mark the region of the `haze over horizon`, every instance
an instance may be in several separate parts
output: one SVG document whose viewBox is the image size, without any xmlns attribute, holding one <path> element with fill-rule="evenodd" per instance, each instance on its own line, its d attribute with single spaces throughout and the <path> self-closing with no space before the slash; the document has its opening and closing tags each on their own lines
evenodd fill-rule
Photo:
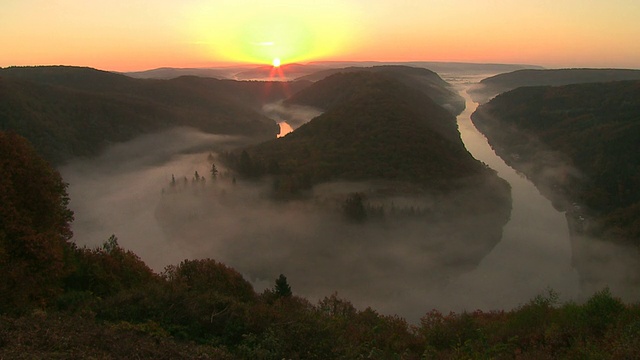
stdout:
<svg viewBox="0 0 640 360">
<path fill-rule="evenodd" d="M 58 1 L 26 0 L 4 4 L 1 19 L 0 43 L 4 50 L 0 60 L 0 67 L 35 65 L 78 65 L 114 71 L 131 71 L 165 67 L 211 67 L 233 64 L 272 64 L 277 59 L 282 63 L 322 61 L 373 61 L 390 62 L 429 61 L 532 64 L 547 67 L 589 67 L 640 68 L 640 28 L 636 25 L 640 14 L 640 1 L 618 0 L 604 2 L 571 0 L 560 2 L 526 0 L 517 2 L 457 0 L 437 3 L 379 0 L 365 2 L 360 0 L 346 1 L 329 0 L 321 2 L 280 0 L 267 1 L 196 1 L 173 2 L 164 0 L 154 2 L 117 0 L 99 4 L 75 0 Z"/>
</svg>

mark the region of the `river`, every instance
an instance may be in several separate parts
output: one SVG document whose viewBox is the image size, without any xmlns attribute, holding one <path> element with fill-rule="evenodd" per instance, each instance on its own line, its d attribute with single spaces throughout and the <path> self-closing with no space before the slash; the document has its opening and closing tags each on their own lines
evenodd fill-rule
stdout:
<svg viewBox="0 0 640 360">
<path fill-rule="evenodd" d="M 496 171 L 500 177 L 508 181 L 512 189 L 512 211 L 510 221 L 504 226 L 502 239 L 489 255 L 485 257 L 476 269 L 454 280 L 436 296 L 449 298 L 451 310 L 476 310 L 509 309 L 525 303 L 537 295 L 546 294 L 547 290 L 552 289 L 559 294 L 561 300 L 575 299 L 580 295 L 578 274 L 571 264 L 572 257 L 569 230 L 565 215 L 554 208 L 549 200 L 544 197 L 530 181 L 510 167 L 492 150 L 484 136 L 475 127 L 469 118 L 479 105 L 472 101 L 466 91 L 475 79 L 471 78 L 445 78 L 457 88 L 466 101 L 466 110 L 457 117 L 458 127 L 465 146 L 472 155 Z"/>
</svg>

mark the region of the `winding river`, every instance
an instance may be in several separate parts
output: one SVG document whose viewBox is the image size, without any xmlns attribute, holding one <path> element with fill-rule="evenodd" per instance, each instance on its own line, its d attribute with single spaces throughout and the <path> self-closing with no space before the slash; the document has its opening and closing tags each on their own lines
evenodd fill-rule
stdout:
<svg viewBox="0 0 640 360">
<path fill-rule="evenodd" d="M 466 90 L 472 83 L 469 78 L 465 79 L 446 79 L 455 86 L 466 101 L 466 110 L 458 116 L 457 121 L 463 142 L 470 153 L 477 159 L 485 163 L 497 172 L 499 176 L 510 183 L 512 190 L 512 211 L 510 221 L 504 226 L 502 239 L 489 255 L 485 257 L 477 268 L 453 281 L 439 294 L 433 294 L 436 298 L 447 297 L 452 311 L 481 309 L 486 310 L 512 308 L 525 303 L 537 295 L 545 295 L 548 290 L 552 289 L 559 294 L 561 300 L 575 299 L 580 296 L 578 274 L 571 264 L 572 258 L 570 237 L 567 221 L 564 214 L 554 209 L 549 200 L 542 196 L 531 182 L 503 162 L 491 148 L 486 139 L 475 127 L 469 118 L 479 105 L 472 101 Z"/>
</svg>

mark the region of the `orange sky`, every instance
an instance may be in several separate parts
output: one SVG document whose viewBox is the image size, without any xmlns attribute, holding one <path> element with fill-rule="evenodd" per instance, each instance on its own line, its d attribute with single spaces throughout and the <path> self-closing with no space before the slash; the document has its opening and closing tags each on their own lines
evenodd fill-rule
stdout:
<svg viewBox="0 0 640 360">
<path fill-rule="evenodd" d="M 640 0 L 437 0 L 300 0 L 294 1 L 202 0 L 95 0 L 6 0 L 0 7 L 0 66 L 58 64 L 88 66 L 107 70 L 126 71 L 164 67 L 206 67 L 229 63 L 271 63 L 276 56 L 284 63 L 320 60 L 449 61 L 537 64 L 548 67 L 605 67 L 640 68 Z"/>
</svg>

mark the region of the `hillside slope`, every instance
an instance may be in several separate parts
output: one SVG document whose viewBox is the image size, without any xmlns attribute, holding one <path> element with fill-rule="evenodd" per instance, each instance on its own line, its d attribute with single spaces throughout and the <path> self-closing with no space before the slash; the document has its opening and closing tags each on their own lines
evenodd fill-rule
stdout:
<svg viewBox="0 0 640 360">
<path fill-rule="evenodd" d="M 486 102 L 496 95 L 523 86 L 557 86 L 584 83 L 604 82 L 628 80 L 636 80 L 640 79 L 640 70 L 614 69 L 551 69 L 547 70 L 535 69 L 527 69 L 496 75 L 482 80 L 479 85 L 469 91 L 469 93 L 475 102 L 482 103 Z"/>
<path fill-rule="evenodd" d="M 0 128 L 13 130 L 29 139 L 40 152 L 49 160 L 59 164 L 73 157 L 94 155 L 110 143 L 129 140 L 142 134 L 177 126 L 189 126 L 210 133 L 246 136 L 256 141 L 274 138 L 278 132 L 278 126 L 270 119 L 262 115 L 260 111 L 262 104 L 279 100 L 309 84 L 303 82 L 291 83 L 242 82 L 191 77 L 183 77 L 170 80 L 143 80 L 88 68 L 55 66 L 0 69 Z"/>
</svg>

